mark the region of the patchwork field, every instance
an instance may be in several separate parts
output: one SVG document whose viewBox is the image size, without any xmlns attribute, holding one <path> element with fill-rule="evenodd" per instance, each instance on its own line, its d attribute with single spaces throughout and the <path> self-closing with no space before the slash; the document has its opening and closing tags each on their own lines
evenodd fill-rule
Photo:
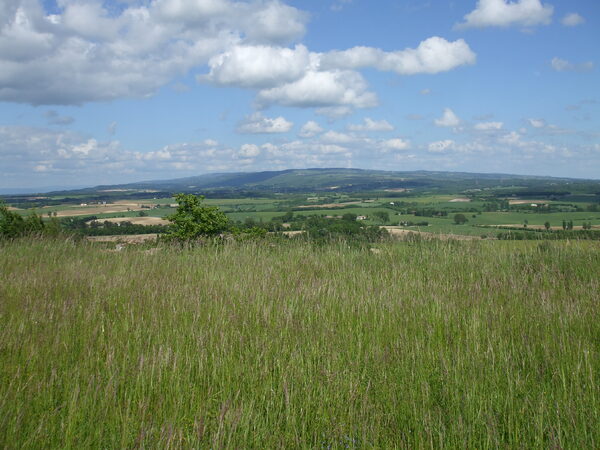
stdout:
<svg viewBox="0 0 600 450">
<path fill-rule="evenodd" d="M 297 223 L 311 216 L 329 217 L 332 221 L 349 214 L 365 217 L 364 225 L 401 227 L 407 230 L 436 235 L 493 237 L 503 231 L 501 227 L 519 228 L 525 232 L 545 229 L 545 223 L 549 222 L 551 230 L 561 230 L 565 224 L 572 222 L 572 230 L 583 230 L 584 226 L 593 229 L 600 227 L 600 214 L 596 196 L 590 195 L 572 196 L 572 200 L 556 200 L 534 197 L 527 199 L 516 197 L 480 197 L 462 192 L 447 194 L 417 193 L 407 191 L 396 193 L 397 197 L 390 196 L 391 192 L 369 193 L 310 193 L 274 194 L 269 197 L 211 198 L 203 200 L 206 205 L 219 207 L 234 224 L 252 223 L 269 228 L 268 224 L 292 212 Z M 172 197 L 134 200 L 128 199 L 116 199 L 104 205 L 79 203 L 47 206 L 35 209 L 12 209 L 24 216 L 35 210 L 44 217 L 55 216 L 59 218 L 95 216 L 99 222 L 106 220 L 113 222 L 126 220 L 136 225 L 154 225 L 165 224 L 164 217 L 174 212 L 176 204 Z M 463 214 L 466 221 L 459 226 L 454 219 L 457 214 Z M 302 227 L 286 218 L 285 222 L 297 229 Z"/>
<path fill-rule="evenodd" d="M 102 223 L 106 221 L 113 223 L 118 223 L 126 221 L 136 225 L 167 225 L 170 223 L 168 220 L 158 217 L 154 217 L 147 216 L 143 217 L 115 217 L 100 219 L 96 221 Z M 88 221 L 89 224 L 93 221 Z"/>
</svg>

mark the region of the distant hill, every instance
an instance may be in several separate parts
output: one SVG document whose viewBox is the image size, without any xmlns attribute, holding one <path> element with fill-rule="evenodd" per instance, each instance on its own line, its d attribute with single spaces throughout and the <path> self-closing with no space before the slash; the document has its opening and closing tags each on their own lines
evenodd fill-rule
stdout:
<svg viewBox="0 0 600 450">
<path fill-rule="evenodd" d="M 429 171 L 412 171 L 408 172 L 335 168 L 312 168 L 272 171 L 204 174 L 192 177 L 164 180 L 157 180 L 115 185 L 104 185 L 82 189 L 51 192 L 53 196 L 74 196 L 78 195 L 102 197 L 120 195 L 153 196 L 153 193 L 164 194 L 183 192 L 211 195 L 243 195 L 306 192 L 340 192 L 397 191 L 452 193 L 485 190 L 506 190 L 506 194 L 557 196 L 575 194 L 600 195 L 600 181 L 563 178 L 501 174 L 493 174 Z"/>
</svg>

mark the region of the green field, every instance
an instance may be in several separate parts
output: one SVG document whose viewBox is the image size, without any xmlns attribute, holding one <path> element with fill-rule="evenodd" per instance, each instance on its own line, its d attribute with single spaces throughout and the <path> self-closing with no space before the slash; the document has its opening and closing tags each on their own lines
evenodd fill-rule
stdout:
<svg viewBox="0 0 600 450">
<path fill-rule="evenodd" d="M 132 246 L 120 252 L 71 240 L 30 240 L 0 241 L 0 448 L 598 448 L 600 444 L 600 245 L 596 242 L 506 242 L 500 241 L 383 243 L 374 251 L 333 244 L 319 248 L 303 242 L 249 242 L 184 249 L 166 246 L 153 249 Z"/>
<path fill-rule="evenodd" d="M 245 222 L 257 224 L 271 230 L 268 223 L 292 210 L 297 222 L 291 225 L 296 229 L 302 229 L 301 221 L 312 215 L 338 217 L 347 214 L 368 217 L 362 224 L 367 225 L 397 225 L 408 222 L 417 223 L 428 222 L 427 226 L 410 226 L 406 229 L 442 235 L 463 235 L 493 237 L 504 231 L 494 226 L 509 225 L 528 231 L 523 226 L 526 222 L 530 231 L 547 223 L 552 227 L 562 228 L 563 223 L 571 222 L 576 229 L 587 223 L 596 229 L 600 228 L 600 215 L 597 195 L 580 193 L 560 196 L 560 200 L 549 194 L 538 201 L 535 191 L 529 197 L 549 207 L 534 208 L 528 205 L 509 205 L 508 199 L 502 194 L 503 188 L 497 188 L 500 193 L 460 191 L 454 193 L 414 192 L 403 192 L 393 196 L 388 192 L 339 192 L 269 193 L 262 196 L 223 198 L 212 195 L 204 201 L 206 205 L 218 206 L 236 226 Z M 140 211 L 104 213 L 105 207 L 92 204 L 82 208 L 76 200 L 75 205 L 67 203 L 35 209 L 20 209 L 18 213 L 26 215 L 33 211 L 40 213 L 48 220 L 48 213 L 89 210 L 89 216 L 94 215 L 99 219 L 121 217 L 137 217 Z M 134 205 L 144 204 L 161 207 L 143 210 L 147 216 L 164 217 L 174 213 L 175 209 L 168 206 L 176 202 L 172 197 L 150 199 L 128 200 L 115 198 L 114 203 L 124 202 Z M 461 225 L 456 225 L 453 217 L 457 214 L 464 214 L 468 221 Z M 376 215 L 382 212 L 388 213 L 389 220 L 384 220 Z M 467 198 L 472 201 L 465 202 L 451 200 Z M 335 207 L 323 207 L 319 205 L 338 205 Z M 112 207 L 110 201 L 105 209 Z M 512 195 L 511 200 L 520 198 Z"/>
</svg>

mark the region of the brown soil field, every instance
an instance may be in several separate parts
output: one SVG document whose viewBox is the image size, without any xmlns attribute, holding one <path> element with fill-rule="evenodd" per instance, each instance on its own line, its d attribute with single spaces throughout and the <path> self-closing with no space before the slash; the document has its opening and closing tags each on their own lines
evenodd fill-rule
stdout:
<svg viewBox="0 0 600 450">
<path fill-rule="evenodd" d="M 322 208 L 327 208 L 342 207 L 348 205 L 354 205 L 359 204 L 364 202 L 360 201 L 351 201 L 353 202 L 340 203 L 336 203 L 308 205 L 302 205 L 297 207 L 300 208 L 307 208 L 311 209 Z"/>
<path fill-rule="evenodd" d="M 110 213 L 116 213 L 130 211 L 137 211 L 148 208 L 141 208 L 144 203 L 126 202 L 119 202 L 110 204 L 102 205 L 78 206 L 73 206 L 68 209 L 57 211 L 57 216 L 62 217 L 99 214 Z"/>
<path fill-rule="evenodd" d="M 135 225 L 168 225 L 170 222 L 164 219 L 157 217 L 120 217 L 116 218 L 101 218 L 96 221 L 101 222 L 107 221 L 113 223 L 117 223 L 121 222 L 126 221 L 130 222 Z M 88 224 L 93 221 L 87 221 Z"/>
<path fill-rule="evenodd" d="M 529 200 L 519 199 L 515 199 L 513 200 L 509 200 L 509 205 L 529 204 L 545 204 L 549 202 L 546 200 Z"/>
<path fill-rule="evenodd" d="M 103 236 L 87 236 L 86 239 L 91 242 L 117 242 L 135 244 L 142 243 L 146 241 L 153 240 L 157 238 L 158 234 L 139 234 L 137 235 L 125 235 Z"/>
<path fill-rule="evenodd" d="M 450 202 L 471 202 L 471 199 L 467 198 L 456 198 L 449 201 Z"/>
<path fill-rule="evenodd" d="M 443 234 L 427 232 L 420 231 L 407 229 L 396 226 L 383 226 L 382 228 L 386 229 L 392 236 L 400 238 L 404 238 L 411 234 L 417 234 L 424 238 L 431 239 L 436 239 L 447 240 L 451 239 L 458 240 L 477 240 L 482 239 L 478 236 L 474 236 L 451 234 Z"/>
</svg>

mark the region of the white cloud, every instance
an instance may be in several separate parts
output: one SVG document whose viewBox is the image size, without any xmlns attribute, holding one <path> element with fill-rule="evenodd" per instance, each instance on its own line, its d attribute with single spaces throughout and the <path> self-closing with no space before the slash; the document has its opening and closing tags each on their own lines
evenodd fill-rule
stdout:
<svg viewBox="0 0 600 450">
<path fill-rule="evenodd" d="M 449 108 L 444 108 L 444 112 L 442 117 L 434 120 L 435 125 L 441 127 L 455 127 L 459 125 L 461 121 L 455 113 Z"/>
<path fill-rule="evenodd" d="M 350 115 L 354 112 L 353 108 L 346 106 L 332 106 L 328 107 L 324 107 L 318 108 L 315 111 L 316 114 L 327 117 L 331 121 L 345 117 Z"/>
<path fill-rule="evenodd" d="M 256 2 L 250 7 L 251 13 L 240 17 L 244 23 L 243 28 L 247 36 L 251 41 L 283 44 L 299 38 L 303 36 L 305 32 L 305 26 L 308 19 L 308 14 L 277 0 L 267 2 L 261 1 Z M 238 10 L 242 5 L 241 13 L 243 14 L 243 8 L 244 4 L 240 2 L 235 4 Z"/>
<path fill-rule="evenodd" d="M 396 150 L 406 150 L 410 148 L 410 141 L 401 139 L 402 138 L 394 138 L 392 139 L 386 140 L 382 142 L 382 144 L 385 149 Z"/>
<path fill-rule="evenodd" d="M 455 143 L 453 140 L 443 140 L 439 141 L 431 142 L 428 146 L 428 148 L 429 152 L 436 153 L 440 153 L 445 151 L 454 147 Z"/>
<path fill-rule="evenodd" d="M 50 165 L 38 164 L 33 167 L 33 171 L 36 172 L 47 172 L 52 169 L 52 166 Z"/>
<path fill-rule="evenodd" d="M 273 118 L 264 117 L 260 112 L 256 112 L 247 117 L 241 122 L 237 128 L 237 132 L 241 133 L 258 134 L 262 133 L 266 134 L 273 133 L 285 133 L 290 131 L 294 124 L 281 116 Z"/>
<path fill-rule="evenodd" d="M 577 71 L 581 72 L 590 71 L 594 69 L 594 63 L 590 61 L 578 64 L 572 63 L 566 60 L 556 57 L 551 60 L 551 65 L 554 70 L 559 72 L 566 71 Z"/>
<path fill-rule="evenodd" d="M 377 98 L 375 94 L 368 91 L 367 83 L 361 75 L 352 71 L 336 71 L 319 72 L 315 71 L 308 71 L 304 77 L 294 82 L 268 89 L 261 90 L 258 94 L 257 99 L 258 103 L 265 106 L 274 103 L 286 106 L 309 107 L 346 106 L 356 108 L 364 108 L 377 106 Z"/>
<path fill-rule="evenodd" d="M 209 60 L 210 74 L 198 77 L 198 81 L 206 81 L 220 85 L 231 85 L 249 88 L 263 88 L 276 86 L 297 80 L 304 76 L 310 65 L 310 56 L 306 46 L 298 45 L 293 49 L 277 47 L 272 47 L 264 46 L 235 46 L 226 52 L 213 57 Z"/>
<path fill-rule="evenodd" d="M 464 16 L 464 22 L 455 26 L 459 28 L 507 27 L 512 25 L 527 27 L 538 25 L 546 25 L 551 23 L 553 12 L 553 6 L 547 4 L 543 4 L 540 0 L 518 0 L 514 2 L 506 0 L 479 0 L 475 9 L 471 12 Z"/>
<path fill-rule="evenodd" d="M 351 69 L 370 67 L 402 74 L 437 73 L 475 62 L 475 55 L 463 39 L 451 42 L 439 37 L 427 38 L 415 49 L 387 52 L 375 48 L 359 47 L 339 52 L 314 53 L 301 44 L 287 48 L 305 33 L 308 14 L 277 0 L 154 0 L 142 1 L 126 0 L 118 7 L 99 0 L 59 0 L 52 15 L 45 11 L 39 0 L 14 0 L 4 7 L 0 23 L 0 100 L 34 104 L 76 104 L 130 97 L 144 98 L 152 95 L 161 87 L 169 83 L 177 90 L 187 89 L 177 78 L 208 65 L 208 73 L 198 76 L 198 80 L 221 86 L 233 86 L 260 90 L 257 97 L 258 105 L 265 106 L 275 103 L 289 106 L 352 109 L 376 106 L 377 99 L 362 76 Z M 320 111 L 332 118 L 340 116 L 341 109 Z"/>
<path fill-rule="evenodd" d="M 582 16 L 577 13 L 570 13 L 568 14 L 567 14 L 562 18 L 561 23 L 565 26 L 573 27 L 584 23 L 586 21 L 585 20 Z"/>
<path fill-rule="evenodd" d="M 499 140 L 501 143 L 511 145 L 520 145 L 521 143 L 521 136 L 518 132 L 512 131 L 500 137 Z"/>
<path fill-rule="evenodd" d="M 245 158 L 253 158 L 259 155 L 260 154 L 260 150 L 258 146 L 254 144 L 244 144 L 240 147 L 239 154 L 239 155 Z"/>
<path fill-rule="evenodd" d="M 308 138 L 313 137 L 318 134 L 322 132 L 323 132 L 323 128 L 316 122 L 314 121 L 307 121 L 302 127 L 299 134 L 300 137 Z"/>
<path fill-rule="evenodd" d="M 479 123 L 474 126 L 475 130 L 484 131 L 486 131 L 499 130 L 503 128 L 503 123 L 501 122 L 483 122 Z"/>
<path fill-rule="evenodd" d="M 2 7 L 0 32 L 0 100 L 36 104 L 76 104 L 127 97 L 147 97 L 174 78 L 206 63 L 210 57 L 235 45 L 282 45 L 300 37 L 305 31 L 306 14 L 278 1 L 251 0 L 247 2 L 234 2 L 227 0 L 157 0 L 106 10 L 99 1 L 58 1 L 58 12 L 49 15 L 36 0 L 15 0 L 10 2 L 10 8 Z"/>
<path fill-rule="evenodd" d="M 421 95 L 427 95 L 431 94 L 431 89 L 427 88 L 426 89 L 422 89 L 420 92 Z"/>
<path fill-rule="evenodd" d="M 352 136 L 347 134 L 334 131 L 330 130 L 323 134 L 320 138 L 321 142 L 340 144 L 347 144 L 355 142 L 357 140 Z"/>
<path fill-rule="evenodd" d="M 546 122 L 544 119 L 540 119 L 530 118 L 531 119 L 527 119 L 530 125 L 535 128 L 543 128 L 546 126 Z"/>
<path fill-rule="evenodd" d="M 353 131 L 393 131 L 394 128 L 388 121 L 384 120 L 377 121 L 367 117 L 362 124 L 354 124 L 348 126 L 348 130 Z"/>
<path fill-rule="evenodd" d="M 432 74 L 451 70 L 463 65 L 475 64 L 476 55 L 462 38 L 450 43 L 441 37 L 434 36 L 422 41 L 416 49 L 409 48 L 393 52 L 387 52 L 373 47 L 356 47 L 342 51 L 334 51 L 322 54 L 320 62 L 323 69 L 355 69 L 365 67 L 373 67 L 382 71 L 392 71 L 402 75 L 410 75 L 424 73 Z"/>
</svg>

